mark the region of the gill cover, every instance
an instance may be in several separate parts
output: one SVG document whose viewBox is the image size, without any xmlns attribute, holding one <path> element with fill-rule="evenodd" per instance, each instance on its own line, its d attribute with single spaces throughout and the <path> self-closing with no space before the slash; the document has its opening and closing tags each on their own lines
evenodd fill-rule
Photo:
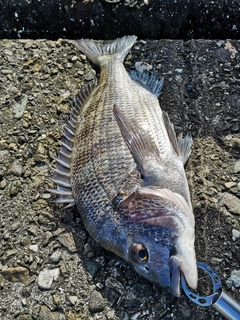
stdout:
<svg viewBox="0 0 240 320">
<path fill-rule="evenodd" d="M 197 285 L 197 271 L 194 244 L 194 217 L 191 209 L 182 196 L 167 189 L 161 189 L 153 187 L 142 187 L 118 204 L 117 210 L 120 214 L 126 220 L 126 224 L 132 226 L 128 235 L 128 259 L 138 274 L 146 278 L 154 284 L 170 289 L 171 293 L 176 297 L 180 297 L 180 273 L 183 273 L 189 286 L 194 289 Z"/>
</svg>

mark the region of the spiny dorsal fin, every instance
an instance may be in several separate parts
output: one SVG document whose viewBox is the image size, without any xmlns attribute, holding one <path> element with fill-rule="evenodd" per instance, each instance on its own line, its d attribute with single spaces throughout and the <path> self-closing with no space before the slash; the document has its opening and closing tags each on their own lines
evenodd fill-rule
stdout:
<svg viewBox="0 0 240 320">
<path fill-rule="evenodd" d="M 188 133 L 184 139 L 182 133 L 179 134 L 178 139 L 176 136 L 175 130 L 172 122 L 171 122 L 167 113 L 163 111 L 163 118 L 168 135 L 174 150 L 176 153 L 181 159 L 184 165 L 185 165 L 189 157 L 191 152 L 192 138 L 191 133 Z"/>
<path fill-rule="evenodd" d="M 157 79 L 156 75 L 152 73 L 146 72 L 141 73 L 134 70 L 135 71 L 130 71 L 129 74 L 132 80 L 133 80 L 146 89 L 156 96 L 157 98 L 160 96 L 161 92 L 164 82 L 164 78 L 160 79 L 162 80 Z"/>
<path fill-rule="evenodd" d="M 62 145 L 58 153 L 58 158 L 56 159 L 57 165 L 56 169 L 50 179 L 56 184 L 56 189 L 46 189 L 50 192 L 58 196 L 58 198 L 54 202 L 61 204 L 67 204 L 64 208 L 68 208 L 74 206 L 75 202 L 72 195 L 71 184 L 71 174 L 70 170 L 71 166 L 72 148 L 73 148 L 74 136 L 78 121 L 78 117 L 80 113 L 82 107 L 95 87 L 97 83 L 91 83 L 83 88 L 77 95 L 73 100 L 72 104 L 72 108 L 70 113 L 70 117 L 66 127 L 63 133 Z"/>
<path fill-rule="evenodd" d="M 153 160 L 160 163 L 160 154 L 159 150 L 157 146 L 150 136 L 147 131 L 140 127 L 135 123 L 130 123 L 126 118 L 118 107 L 114 104 L 113 111 L 114 115 L 123 137 L 129 149 L 132 154 L 134 159 L 140 170 L 142 175 L 145 176 L 146 174 L 146 164 L 149 160 Z"/>
</svg>

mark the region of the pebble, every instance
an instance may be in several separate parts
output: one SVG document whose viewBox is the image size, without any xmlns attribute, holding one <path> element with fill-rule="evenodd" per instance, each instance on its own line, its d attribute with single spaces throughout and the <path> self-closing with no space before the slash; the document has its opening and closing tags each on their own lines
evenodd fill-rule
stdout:
<svg viewBox="0 0 240 320">
<path fill-rule="evenodd" d="M 105 301 L 100 292 L 94 290 L 91 294 L 89 301 L 89 311 L 93 314 L 103 311 L 105 309 L 105 305 L 106 305 Z"/>
<path fill-rule="evenodd" d="M 152 69 L 152 65 L 149 64 L 145 62 L 136 62 L 135 65 L 135 69 L 141 73 L 145 72 L 143 71 L 148 71 Z"/>
<path fill-rule="evenodd" d="M 230 287 L 231 289 L 232 284 L 233 285 L 237 288 L 239 288 L 240 286 L 240 270 L 234 270 L 236 269 L 232 270 L 231 275 L 231 276 L 226 282 L 226 283 L 229 289 Z"/>
<path fill-rule="evenodd" d="M 226 182 L 225 185 L 225 187 L 229 189 L 230 188 L 236 185 L 236 183 L 234 182 Z"/>
<path fill-rule="evenodd" d="M 240 171 L 240 160 L 236 162 L 234 166 L 234 173 L 239 173 Z"/>
<path fill-rule="evenodd" d="M 27 246 L 31 243 L 31 239 L 27 236 L 23 236 L 20 241 L 20 244 L 23 246 Z"/>
<path fill-rule="evenodd" d="M 20 222 L 15 222 L 17 223 L 13 223 L 11 226 L 11 230 L 14 231 L 18 230 L 19 229 L 21 225 Z"/>
<path fill-rule="evenodd" d="M 54 251 L 50 257 L 50 262 L 54 263 L 58 263 L 61 259 L 61 254 L 62 254 L 60 250 L 55 250 L 57 251 Z"/>
<path fill-rule="evenodd" d="M 182 68 L 178 68 L 174 70 L 178 73 L 182 73 L 183 71 L 183 69 Z"/>
<path fill-rule="evenodd" d="M 79 300 L 77 296 L 69 296 L 68 298 L 70 302 L 72 305 L 76 305 L 77 304 Z"/>
<path fill-rule="evenodd" d="M 42 238 L 42 242 L 43 246 L 47 246 L 49 244 L 53 237 L 52 233 L 49 231 L 47 231 L 43 234 Z"/>
<path fill-rule="evenodd" d="M 43 143 L 39 142 L 37 145 L 36 154 L 46 155 L 45 154 L 45 148 Z"/>
<path fill-rule="evenodd" d="M 73 253 L 77 251 L 74 239 L 72 233 L 62 233 L 64 234 L 60 234 L 57 239 L 60 243 L 68 249 L 70 253 Z"/>
<path fill-rule="evenodd" d="M 50 269 L 46 268 L 42 270 L 41 270 L 38 276 L 38 280 L 37 278 L 39 288 L 44 290 L 48 290 L 51 288 L 53 281 L 56 281 L 59 275 L 60 270 L 58 269 L 60 268 Z"/>
<path fill-rule="evenodd" d="M 12 110 L 14 118 L 19 119 L 21 119 L 23 115 L 27 105 L 28 99 L 27 95 L 26 97 L 25 95 L 21 100 L 21 102 L 14 105 L 13 110 Z"/>
<path fill-rule="evenodd" d="M 5 279 L 11 282 L 16 282 L 27 283 L 27 281 L 29 277 L 29 272 L 27 268 L 21 267 L 16 267 L 14 268 L 7 268 L 2 271 L 2 274 Z"/>
<path fill-rule="evenodd" d="M 91 70 L 85 77 L 85 80 L 89 81 L 94 79 L 94 78 L 96 74 L 95 70 Z"/>
<path fill-rule="evenodd" d="M 20 180 L 16 180 L 14 181 L 13 181 L 10 183 L 9 190 L 10 195 L 13 196 L 17 195 L 20 189 L 21 185 L 21 181 Z"/>
<path fill-rule="evenodd" d="M 234 229 L 232 229 L 232 240 L 234 241 L 240 237 L 240 232 L 238 230 Z"/>
<path fill-rule="evenodd" d="M 2 68 L 1 73 L 5 75 L 11 74 L 14 72 L 12 70 L 8 69 L 3 69 Z"/>
<path fill-rule="evenodd" d="M 4 189 L 6 187 L 7 183 L 6 179 L 3 179 L 0 183 L 0 189 Z"/>
<path fill-rule="evenodd" d="M 95 276 L 99 268 L 99 265 L 96 261 L 92 260 L 85 260 L 84 262 L 84 266 L 87 272 L 93 277 Z"/>
<path fill-rule="evenodd" d="M 232 138 L 232 141 L 233 147 L 239 150 L 240 148 L 240 138 L 239 138 L 235 137 L 237 138 Z"/>
<path fill-rule="evenodd" d="M 53 302 L 58 305 L 61 300 L 61 296 L 58 294 L 54 294 L 53 297 Z"/>
<path fill-rule="evenodd" d="M 225 193 L 223 196 L 222 200 L 221 202 L 227 207 L 229 211 L 235 214 L 236 214 L 240 215 L 240 199 L 234 195 L 233 195 L 229 193 Z"/>
<path fill-rule="evenodd" d="M 16 176 L 20 177 L 22 174 L 22 166 L 20 162 L 18 162 L 20 161 L 16 159 L 12 164 L 8 171 L 10 173 L 11 173 Z"/>
<path fill-rule="evenodd" d="M 119 281 L 112 277 L 108 277 L 105 282 L 105 285 L 109 288 L 113 290 L 120 295 L 124 295 L 124 289 L 123 285 Z"/>
<path fill-rule="evenodd" d="M 38 250 L 39 249 L 38 244 L 33 244 L 35 245 L 30 245 L 29 248 L 30 250 L 36 253 Z"/>
<path fill-rule="evenodd" d="M 59 312 L 51 312 L 51 311 L 47 306 L 43 305 L 43 307 L 42 305 L 37 319 L 40 320 L 47 320 L 45 319 L 52 320 L 56 320 L 65 319 L 65 317 L 63 318 Z"/>
<path fill-rule="evenodd" d="M 11 257 L 15 256 L 16 255 L 18 251 L 15 249 L 9 249 L 11 250 L 7 250 L 5 254 L 5 258 L 6 260 L 10 258 Z"/>
</svg>

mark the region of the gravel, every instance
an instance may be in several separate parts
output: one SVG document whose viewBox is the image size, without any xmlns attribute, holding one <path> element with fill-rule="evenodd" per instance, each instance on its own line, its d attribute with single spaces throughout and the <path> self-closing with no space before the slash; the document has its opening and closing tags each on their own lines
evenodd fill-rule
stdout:
<svg viewBox="0 0 240 320">
<path fill-rule="evenodd" d="M 199 308 L 183 294 L 180 299 L 176 299 L 141 278 L 120 259 L 105 251 L 89 237 L 75 208 L 64 210 L 55 206 L 46 190 L 54 185 L 47 179 L 55 165 L 55 158 L 61 142 L 61 135 L 68 118 L 71 101 L 81 87 L 98 75 L 98 70 L 88 62 L 85 56 L 76 51 L 69 40 L 48 41 L 44 40 L 0 40 L 0 210 L 1 214 L 0 225 L 0 319 L 20 319 L 87 319 L 91 320 L 132 319 L 166 320 L 170 318 L 191 320 L 204 319 L 221 320 L 221 316 L 211 308 Z M 224 289 L 240 302 L 240 289 L 237 281 L 227 282 L 233 273 L 239 277 L 240 253 L 240 217 L 239 213 L 240 193 L 239 174 L 240 144 L 239 121 L 240 117 L 239 62 L 240 43 L 236 41 L 209 41 L 203 40 L 181 41 L 162 40 L 158 41 L 138 41 L 126 60 L 126 67 L 133 70 L 135 62 L 142 62 L 160 78 L 164 76 L 164 86 L 160 101 L 162 108 L 167 111 L 178 133 L 191 131 L 194 141 L 191 155 L 187 165 L 187 172 L 196 222 L 196 250 L 198 260 L 208 263 L 217 270 L 223 282 Z M 199 281 L 199 291 L 205 293 L 210 291 L 211 285 Z"/>
</svg>

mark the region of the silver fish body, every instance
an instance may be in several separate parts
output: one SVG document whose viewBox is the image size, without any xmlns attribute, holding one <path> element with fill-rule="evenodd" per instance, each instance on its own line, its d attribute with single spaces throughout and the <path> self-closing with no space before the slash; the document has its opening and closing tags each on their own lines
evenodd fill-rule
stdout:
<svg viewBox="0 0 240 320">
<path fill-rule="evenodd" d="M 86 88 L 73 100 L 73 108 L 68 126 L 65 131 L 63 145 L 59 152 L 58 165 L 52 179 L 57 185 L 57 190 L 52 191 L 59 195 L 58 203 L 76 204 L 86 227 L 91 236 L 105 248 L 113 252 L 132 265 L 138 273 L 153 283 L 170 289 L 175 296 L 180 296 L 180 272 L 184 273 L 188 285 L 195 289 L 197 285 L 197 273 L 194 246 L 194 219 L 184 165 L 190 153 L 191 136 L 177 139 L 172 125 L 167 115 L 162 112 L 157 99 L 162 83 L 149 75 L 128 75 L 122 62 L 136 40 L 133 35 L 109 42 L 88 40 L 81 40 L 74 43 L 84 54 L 100 67 L 101 72 L 98 85 Z"/>
</svg>

